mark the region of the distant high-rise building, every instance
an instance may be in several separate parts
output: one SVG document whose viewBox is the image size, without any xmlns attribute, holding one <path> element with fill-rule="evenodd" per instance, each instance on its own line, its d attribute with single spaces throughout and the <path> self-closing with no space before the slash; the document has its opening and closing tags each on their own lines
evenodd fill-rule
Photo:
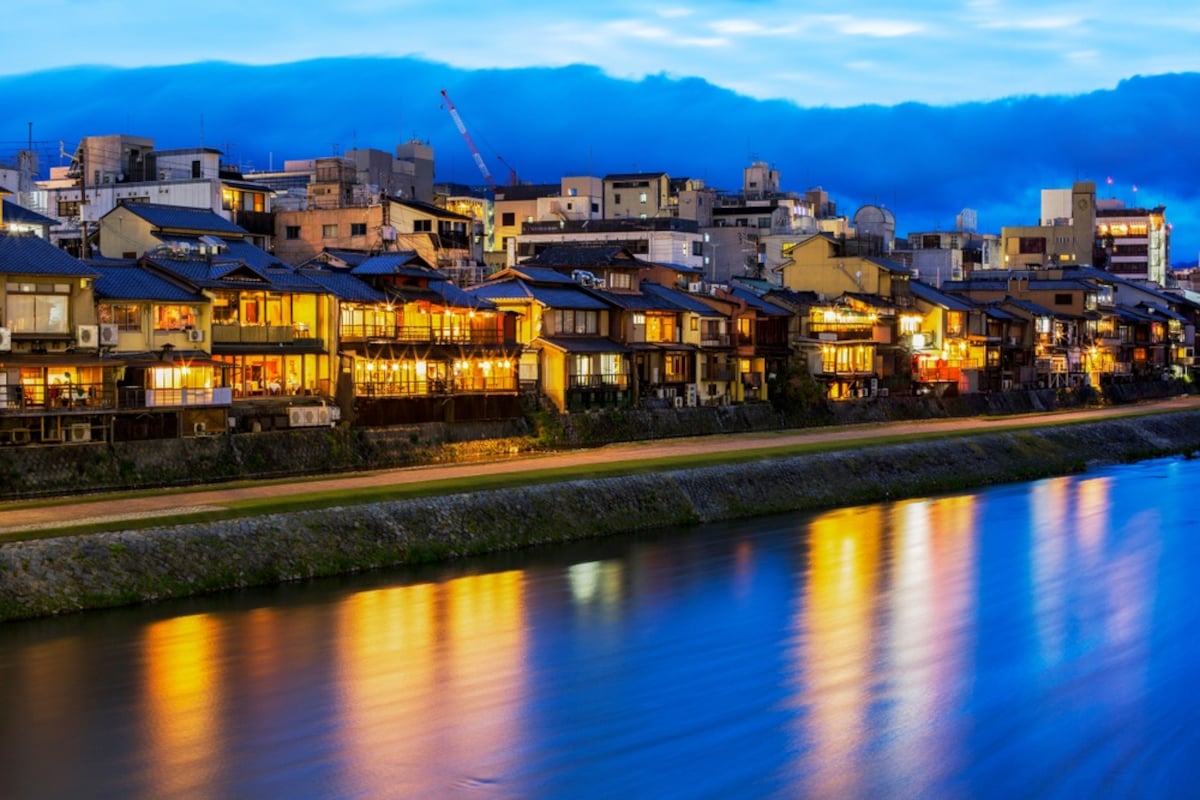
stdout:
<svg viewBox="0 0 1200 800">
<path fill-rule="evenodd" d="M 1110 272 L 1130 279 L 1150 281 L 1165 286 L 1169 261 L 1169 227 L 1165 219 L 1165 207 L 1161 205 L 1151 209 L 1141 208 L 1126 208 L 1123 201 L 1116 199 L 1102 199 L 1097 201 L 1094 265 Z"/>
</svg>

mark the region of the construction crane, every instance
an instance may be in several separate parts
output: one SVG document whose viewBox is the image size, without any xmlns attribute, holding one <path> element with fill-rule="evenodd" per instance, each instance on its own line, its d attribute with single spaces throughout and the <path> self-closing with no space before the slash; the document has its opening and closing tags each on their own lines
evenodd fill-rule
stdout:
<svg viewBox="0 0 1200 800">
<path fill-rule="evenodd" d="M 464 124 L 454 105 L 444 88 L 441 92 L 445 105 L 461 135 L 462 135 L 468 146 L 475 162 L 486 181 L 490 190 L 494 193 L 497 188 L 492 176 Z"/>
</svg>

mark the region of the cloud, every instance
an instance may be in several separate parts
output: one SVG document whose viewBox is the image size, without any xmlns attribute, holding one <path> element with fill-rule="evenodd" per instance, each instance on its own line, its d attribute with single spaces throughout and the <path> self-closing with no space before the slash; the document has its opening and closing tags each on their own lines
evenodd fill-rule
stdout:
<svg viewBox="0 0 1200 800">
<path fill-rule="evenodd" d="M 266 65 L 292 62 L 298 57 L 337 57 L 352 54 L 402 55 L 411 53 L 454 66 L 479 69 L 591 64 L 615 75 L 635 77 L 660 73 L 701 77 L 711 83 L 798 102 L 846 107 L 864 103 L 894 104 L 911 101 L 945 104 L 1031 92 L 1072 93 L 1108 88 L 1131 75 L 1200 69 L 1195 37 L 1200 30 L 1200 7 L 1165 7 L 1152 14 L 1133 14 L 1127 4 L 1110 0 L 1049 4 L 1032 0 L 939 0 L 902 7 L 880 0 L 856 2 L 851 13 L 830 13 L 788 0 L 670 0 L 660 5 L 631 0 L 581 4 L 531 0 L 518 4 L 476 3 L 470 6 L 470 24 L 463 24 L 463 6 L 402 0 L 348 0 L 333 10 L 322 0 L 291 0 L 284 14 L 274 4 L 227 0 L 90 0 L 42 0 L 36 13 L 13 15 L 6 22 L 5 58 L 0 75 L 74 65 L 80 57 L 123 67 L 182 64 L 215 59 Z M 872 71 L 858 70 L 810 85 L 785 84 L 764 78 L 770 72 L 806 71 L 810 63 L 833 65 L 881 63 L 894 71 L 885 81 Z M 53 46 L 47 46 L 48 20 L 71 20 L 53 28 Z M 187 35 L 159 35 L 180 30 L 180 19 L 186 19 Z"/>
<path fill-rule="evenodd" d="M 1074 180 L 1114 178 L 1115 192 L 1128 202 L 1166 205 L 1176 257 L 1192 259 L 1200 248 L 1200 168 L 1178 154 L 1192 151 L 1195 107 L 1200 103 L 1200 74 L 1130 79 L 1111 89 L 1075 97 L 1031 96 L 949 106 L 908 103 L 895 106 L 803 107 L 789 101 L 758 101 L 702 80 L 673 78 L 661 73 L 637 80 L 614 80 L 595 67 L 470 71 L 413 59 L 328 59 L 265 67 L 212 64 L 131 70 L 69 69 L 20 78 L 0 78 L 0 128 L 25 134 L 27 120 L 35 120 L 35 139 L 54 143 L 42 153 L 42 169 L 58 163 L 57 139 L 71 147 L 81 136 L 119 131 L 152 137 L 160 149 L 195 146 L 204 140 L 247 169 L 329 154 L 333 145 L 390 149 L 415 136 L 435 146 L 438 180 L 479 184 L 479 172 L 437 95 L 440 88 L 448 89 L 486 159 L 498 174 L 498 153 L 528 181 L 553 182 L 564 176 L 659 168 L 675 177 L 694 176 L 717 188 L 736 189 L 751 158 L 768 161 L 780 171 L 784 188 L 797 192 L 823 185 L 847 215 L 866 203 L 883 203 L 895 213 L 900 233 L 949 227 L 962 207 L 976 208 L 984 231 L 1036 221 L 1040 189 L 1069 187 Z M 840 79 L 823 64 L 812 64 L 753 75 L 765 82 L 823 87 Z M 335 96 L 356 114 L 313 116 L 311 97 Z M 361 76 L 378 75 L 406 90 L 393 103 L 378 103 L 378 86 Z M 847 59 L 858 68 L 887 72 L 887 63 Z M 134 105 L 111 103 L 112 97 L 139 97 Z M 1147 146 L 1146 130 L 1154 130 L 1153 146 Z"/>
<path fill-rule="evenodd" d="M 828 18 L 829 23 L 840 33 L 852 36 L 860 36 L 878 38 L 890 38 L 910 36 L 926 32 L 930 26 L 920 22 L 878 18 L 874 19 L 845 15 L 837 15 Z"/>
</svg>

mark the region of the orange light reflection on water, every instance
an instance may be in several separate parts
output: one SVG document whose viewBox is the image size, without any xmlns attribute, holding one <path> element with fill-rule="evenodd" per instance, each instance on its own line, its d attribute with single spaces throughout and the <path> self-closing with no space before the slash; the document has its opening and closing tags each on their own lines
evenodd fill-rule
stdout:
<svg viewBox="0 0 1200 800">
<path fill-rule="evenodd" d="M 868 796 L 870 767 L 883 763 L 898 776 L 932 776 L 953 768 L 960 756 L 956 742 L 934 732 L 933 722 L 946 703 L 951 703 L 963 689 L 950 678 L 962 674 L 972 642 L 976 551 L 973 533 L 976 522 L 975 497 L 963 496 L 833 511 L 813 519 L 808 528 L 810 546 L 805 593 L 795 623 L 798 694 L 797 771 L 810 777 L 814 797 Z M 887 742 L 887 758 L 868 750 L 880 721 L 903 733 Z"/>
<path fill-rule="evenodd" d="M 363 796 L 435 796 L 467 777 L 479 779 L 473 772 L 506 769 L 499 760 L 521 736 L 521 721 L 512 710 L 520 708 L 527 689 L 522 668 L 525 658 L 523 573 L 514 571 L 453 579 L 443 584 L 423 584 L 356 593 L 338 608 L 338 640 L 347 644 L 338 652 L 337 685 L 342 688 L 341 762 L 349 770 L 344 783 Z M 455 754 L 484 754 L 484 764 L 456 764 Z M 488 765 L 488 753 L 498 761 Z"/>
<path fill-rule="evenodd" d="M 220 763 L 221 732 L 219 727 L 220 683 L 216 679 L 218 624 L 212 616 L 201 614 L 173 618 L 154 623 L 146 628 L 142 648 L 146 674 L 144 683 L 146 718 L 150 733 L 147 743 L 156 797 L 192 796 L 203 786 L 214 765 Z"/>
</svg>

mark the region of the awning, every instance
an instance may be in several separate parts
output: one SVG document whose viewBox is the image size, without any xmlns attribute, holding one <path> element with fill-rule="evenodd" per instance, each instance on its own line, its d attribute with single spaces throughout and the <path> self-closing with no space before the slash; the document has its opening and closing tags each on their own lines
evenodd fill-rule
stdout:
<svg viewBox="0 0 1200 800">
<path fill-rule="evenodd" d="M 576 353 L 626 353 L 630 352 L 629 348 L 623 346 L 610 339 L 598 337 L 556 337 L 552 338 L 540 337 L 532 342 L 532 346 L 547 345 L 563 352 Z"/>
<path fill-rule="evenodd" d="M 54 354 L 2 353 L 0 357 L 0 368 L 9 367 L 62 367 L 69 366 L 90 368 L 95 367 L 124 366 L 125 361 L 121 359 L 98 358 L 94 355 L 72 354 Z"/>
</svg>

